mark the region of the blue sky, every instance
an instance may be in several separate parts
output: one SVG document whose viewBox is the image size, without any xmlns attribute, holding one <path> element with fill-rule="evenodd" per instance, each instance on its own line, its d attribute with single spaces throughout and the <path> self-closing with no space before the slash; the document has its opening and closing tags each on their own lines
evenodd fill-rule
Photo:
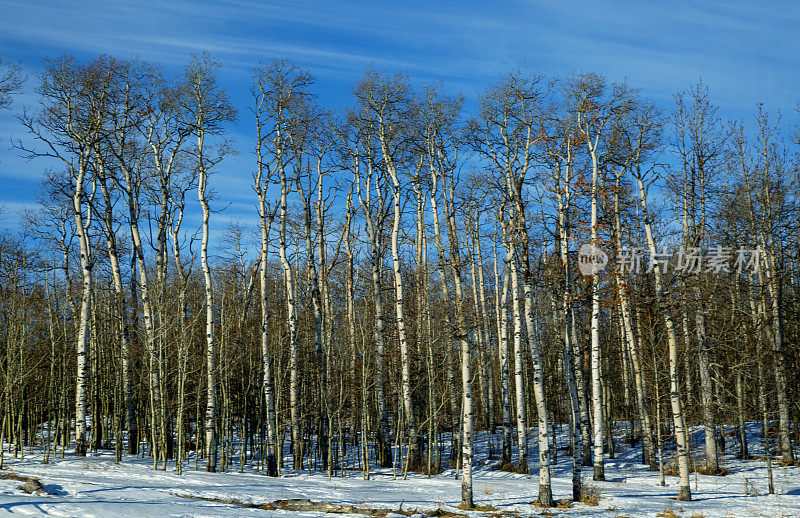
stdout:
<svg viewBox="0 0 800 518">
<path fill-rule="evenodd" d="M 218 208 L 227 207 L 217 220 L 218 226 L 228 219 L 252 220 L 255 212 L 249 174 L 252 168 L 252 124 L 248 113 L 250 76 L 258 62 L 287 57 L 317 76 L 320 103 L 332 108 L 350 103 L 352 87 L 370 64 L 379 70 L 407 72 L 415 81 L 441 81 L 448 92 L 465 94 L 470 109 L 479 93 L 502 74 L 520 65 L 555 76 L 575 71 L 597 71 L 614 80 L 624 79 L 665 108 L 670 108 L 674 92 L 703 77 L 723 118 L 751 118 L 756 102 L 764 102 L 770 111 L 781 110 L 787 120 L 795 124 L 794 108 L 800 100 L 800 2 L 752 1 L 574 1 L 438 2 L 226 1 L 214 2 L 175 0 L 37 2 L 0 0 L 0 55 L 6 61 L 18 61 L 30 75 L 30 82 L 13 107 L 17 111 L 34 102 L 35 75 L 45 57 L 68 53 L 87 60 L 104 52 L 119 57 L 137 57 L 163 65 L 168 74 L 178 73 L 192 52 L 208 50 L 222 60 L 221 83 L 227 88 L 240 113 L 239 121 L 229 129 L 242 154 L 224 163 L 213 182 L 218 195 Z M 13 213 L 0 220 L 0 227 L 16 229 L 19 221 L 13 212 L 33 204 L 45 163 L 23 161 L 11 147 L 11 138 L 25 138 L 11 112 L 0 112 L 0 205 Z"/>
</svg>

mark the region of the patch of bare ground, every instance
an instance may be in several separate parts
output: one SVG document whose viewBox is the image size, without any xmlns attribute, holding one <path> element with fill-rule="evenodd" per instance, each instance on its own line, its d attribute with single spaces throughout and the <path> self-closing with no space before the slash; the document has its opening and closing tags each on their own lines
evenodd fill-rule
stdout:
<svg viewBox="0 0 800 518">
<path fill-rule="evenodd" d="M 443 518 L 464 518 L 465 514 L 442 508 L 429 511 L 400 509 L 374 508 L 361 505 L 338 504 L 321 501 L 313 501 L 306 499 L 293 499 L 277 500 L 269 503 L 259 504 L 233 499 L 201 496 L 175 493 L 178 497 L 202 500 L 242 507 L 266 510 L 281 510 L 301 512 L 317 512 L 335 514 L 357 514 L 382 518 L 390 514 L 397 514 L 408 516 L 415 514 L 423 514 L 430 517 Z M 498 516 L 504 516 L 517 515 L 512 512 L 499 510 L 492 506 L 486 505 L 476 505 L 467 511 L 483 512 Z"/>
<path fill-rule="evenodd" d="M 521 474 L 528 474 L 525 466 L 516 463 L 508 462 L 499 464 L 493 468 L 496 471 L 500 471 Z"/>
<path fill-rule="evenodd" d="M 689 466 L 689 472 L 694 473 L 696 472 L 703 475 L 716 476 L 725 476 L 729 474 L 729 470 L 719 466 L 719 470 L 715 472 L 709 469 L 705 461 L 701 460 L 696 462 L 691 462 Z M 679 476 L 679 472 L 677 459 L 674 459 L 664 465 L 664 474 L 668 476 Z"/>
<path fill-rule="evenodd" d="M 45 495 L 49 493 L 42 485 L 38 478 L 15 474 L 16 473 L 4 473 L 0 474 L 0 479 L 9 480 L 16 480 L 24 483 L 20 485 L 19 484 L 18 489 L 22 490 L 29 494 Z"/>
</svg>

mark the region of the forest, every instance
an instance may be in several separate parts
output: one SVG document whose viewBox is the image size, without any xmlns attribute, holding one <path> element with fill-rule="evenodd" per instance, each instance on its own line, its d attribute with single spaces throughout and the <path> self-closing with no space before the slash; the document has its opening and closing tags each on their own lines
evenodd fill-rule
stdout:
<svg viewBox="0 0 800 518">
<path fill-rule="evenodd" d="M 627 448 L 641 447 L 640 463 L 661 476 L 677 477 L 676 500 L 692 500 L 691 473 L 726 476 L 725 453 L 766 465 L 770 494 L 774 467 L 796 465 L 800 451 L 800 127 L 792 110 L 785 119 L 754 100 L 751 119 L 730 122 L 713 103 L 713 84 L 692 83 L 660 107 L 632 85 L 586 71 L 556 77 L 519 68 L 499 77 L 474 100 L 451 94 L 444 84 L 421 84 L 408 75 L 369 68 L 353 87 L 350 105 L 334 110 L 320 104 L 314 75 L 289 60 L 264 61 L 251 75 L 249 105 L 235 107 L 218 77 L 222 63 L 209 53 L 197 53 L 175 78 L 153 63 L 104 55 L 85 61 L 67 55 L 45 60 L 38 75 L 29 78 L 9 62 L 0 62 L 0 109 L 7 109 L 22 85 L 35 92 L 34 102 L 15 115 L 26 134 L 12 143 L 34 176 L 42 175 L 38 209 L 25 211 L 20 229 L 0 232 L 0 463 L 36 452 L 42 463 L 109 450 L 120 464 L 145 457 L 156 471 L 257 472 L 273 478 L 309 469 L 334 477 L 419 473 L 428 477 L 453 469 L 461 484 L 461 507 L 474 508 L 475 436 L 488 432 L 488 456 L 499 470 L 534 475 L 531 496 L 548 508 L 562 496 L 582 500 L 588 481 L 606 481 L 606 463 Z M 215 195 L 216 174 L 235 153 L 244 158 L 252 218 L 246 223 L 225 218 L 226 200 Z M 571 462 L 572 495 L 554 495 L 551 472 L 558 463 Z M 235 142 L 229 128 L 235 120 L 250 133 Z M 758 435 L 747 434 L 747 423 L 757 423 Z"/>
</svg>

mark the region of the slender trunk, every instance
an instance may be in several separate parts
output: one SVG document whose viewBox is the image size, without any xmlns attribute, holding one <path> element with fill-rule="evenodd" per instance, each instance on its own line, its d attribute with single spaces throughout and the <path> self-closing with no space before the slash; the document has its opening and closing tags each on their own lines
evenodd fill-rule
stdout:
<svg viewBox="0 0 800 518">
<path fill-rule="evenodd" d="M 709 353 L 710 347 L 706 335 L 705 316 L 702 308 L 699 308 L 695 316 L 695 329 L 698 345 L 699 372 L 705 441 L 706 470 L 715 475 L 719 472 L 719 468 L 713 410 L 712 408 L 713 400 L 711 375 L 709 367 Z M 700 295 L 699 288 L 695 291 L 699 299 Z"/>
<path fill-rule="evenodd" d="M 216 384 L 217 380 L 216 357 L 216 346 L 214 334 L 214 310 L 213 287 L 211 273 L 208 261 L 208 249 L 210 226 L 210 209 L 206 195 L 208 177 L 202 160 L 203 138 L 202 132 L 198 137 L 198 145 L 200 160 L 199 169 L 198 198 L 203 211 L 201 253 L 201 267 L 203 272 L 205 284 L 206 338 L 207 401 L 205 419 L 205 435 L 207 463 L 206 468 L 208 472 L 215 472 L 217 468 L 217 399 Z"/>
<path fill-rule="evenodd" d="M 273 477 L 278 476 L 278 472 L 275 451 L 276 451 L 275 406 L 272 382 L 272 374 L 269 337 L 269 322 L 270 318 L 268 276 L 268 256 L 269 235 L 274 213 L 268 214 L 263 191 L 259 191 L 260 202 L 259 206 L 261 222 L 261 264 L 259 272 L 260 277 L 261 303 L 261 349 L 262 371 L 262 388 L 266 409 L 265 423 L 267 444 L 264 461 L 267 475 Z"/>
<path fill-rule="evenodd" d="M 431 209 L 434 233 L 437 251 L 438 266 L 442 291 L 443 304 L 447 311 L 447 323 L 450 330 L 454 329 L 458 323 L 453 322 L 450 311 L 451 304 L 445 266 L 444 248 L 439 221 L 438 198 L 438 182 L 441 174 L 432 170 L 431 178 L 432 182 L 430 193 Z M 447 338 L 448 342 L 445 347 L 445 364 L 450 406 L 450 414 L 452 418 L 452 436 L 451 456 L 456 457 L 455 453 L 459 449 L 458 442 L 462 436 L 460 429 L 460 416 L 452 358 L 453 345 L 458 346 L 455 338 L 451 332 Z"/>
<path fill-rule="evenodd" d="M 769 425 L 768 413 L 764 386 L 765 382 L 764 370 L 762 356 L 759 354 L 757 363 L 758 365 L 758 392 L 759 406 L 762 419 L 762 436 L 764 448 L 764 454 L 766 461 L 767 471 L 768 494 L 774 494 L 774 483 L 772 465 L 772 453 L 770 448 Z"/>
<path fill-rule="evenodd" d="M 691 500 L 691 492 L 689 482 L 689 463 L 687 438 L 680 392 L 678 368 L 677 340 L 672 315 L 666 300 L 667 296 L 662 277 L 661 265 L 656 263 L 653 269 L 657 301 L 666 327 L 669 351 L 670 389 L 670 399 L 673 417 L 674 429 L 676 438 L 680 485 L 677 499 L 682 500 Z M 641 176 L 637 176 L 641 207 L 644 217 L 644 225 L 650 256 L 654 258 L 657 254 L 655 241 L 652 232 L 651 221 L 647 206 L 644 183 Z"/>
<path fill-rule="evenodd" d="M 75 456 L 85 456 L 87 448 L 86 423 L 88 368 L 87 358 L 89 345 L 89 328 L 91 316 L 92 285 L 93 277 L 93 262 L 90 257 L 91 250 L 83 213 L 82 200 L 84 195 L 85 161 L 81 160 L 81 168 L 77 174 L 73 202 L 74 217 L 80 249 L 80 256 L 82 283 L 82 290 L 76 350 L 77 364 L 75 406 Z"/>
<path fill-rule="evenodd" d="M 537 411 L 538 427 L 539 462 L 539 502 L 547 508 L 553 505 L 550 471 L 550 450 L 548 417 L 544 387 L 544 378 L 542 361 L 538 343 L 536 339 L 532 305 L 532 287 L 527 281 L 524 286 L 525 304 L 525 315 L 529 350 L 532 358 L 533 368 L 533 391 Z"/>
<path fill-rule="evenodd" d="M 558 192 L 558 224 L 559 238 L 558 242 L 564 277 L 562 300 L 562 315 L 564 323 L 564 333 L 563 337 L 564 345 L 564 371 L 570 402 L 570 419 L 572 427 L 572 485 L 573 501 L 580 501 L 582 491 L 581 456 L 583 440 L 582 436 L 580 407 L 575 377 L 575 364 L 573 359 L 572 328 L 572 297 L 571 290 L 572 282 L 569 258 L 570 216 L 570 170 L 568 167 L 563 192 Z"/>
<path fill-rule="evenodd" d="M 104 176 L 100 183 L 105 205 L 104 222 L 106 237 L 107 247 L 114 288 L 114 298 L 115 306 L 118 316 L 118 331 L 120 339 L 120 347 L 122 366 L 122 404 L 126 411 L 126 417 L 125 421 L 128 432 L 128 453 L 132 455 L 138 453 L 138 435 L 136 425 L 134 402 L 132 396 L 130 354 L 130 331 L 127 307 L 125 303 L 125 287 L 123 286 L 116 235 L 114 229 L 113 202 Z"/>
<path fill-rule="evenodd" d="M 649 464 L 651 470 L 657 469 L 651 423 L 648 405 L 646 386 L 644 379 L 641 359 L 633 329 L 632 316 L 629 304 L 629 286 L 621 271 L 615 276 L 620 302 L 620 314 L 624 339 L 630 359 L 634 381 L 635 397 L 642 435 L 643 445 L 643 464 Z M 622 228 L 620 210 L 620 197 L 619 192 L 620 177 L 618 174 L 616 184 L 614 203 L 615 234 L 617 250 L 622 251 Z"/>
<path fill-rule="evenodd" d="M 657 469 L 652 428 L 648 406 L 648 399 L 646 386 L 644 378 L 640 353 L 631 323 L 632 317 L 628 304 L 627 293 L 627 284 L 620 286 L 621 311 L 628 351 L 630 355 L 635 387 L 636 401 L 642 433 L 643 445 L 643 463 L 649 464 L 651 470 Z"/>
<path fill-rule="evenodd" d="M 522 310 L 520 306 L 520 285 L 516 258 L 512 258 L 510 265 L 511 269 L 512 301 L 513 322 L 514 326 L 513 336 L 514 356 L 514 372 L 516 400 L 516 414 L 517 430 L 518 470 L 522 473 L 528 473 L 528 464 L 527 453 L 528 449 L 527 432 L 526 406 L 524 388 L 524 361 L 522 347 Z"/>
<path fill-rule="evenodd" d="M 417 470 L 421 463 L 421 457 L 417 437 L 417 427 L 414 409 L 412 404 L 411 387 L 411 365 L 406 328 L 404 301 L 404 289 L 400 261 L 399 238 L 402 211 L 401 206 L 401 192 L 399 180 L 397 173 L 392 165 L 390 172 L 393 188 L 393 202 L 394 214 L 391 238 L 391 244 L 395 294 L 395 312 L 401 361 L 401 396 L 406 419 L 408 424 L 410 449 L 408 462 L 412 469 Z"/>
<path fill-rule="evenodd" d="M 592 276 L 591 298 L 592 302 L 591 317 L 591 378 L 593 421 L 593 442 L 594 450 L 593 463 L 594 467 L 593 480 L 598 481 L 605 480 L 604 468 L 603 445 L 604 424 L 603 413 L 603 405 L 601 381 L 601 354 L 599 332 L 600 298 L 599 287 L 599 272 Z M 598 163 L 594 147 L 590 149 L 592 161 L 591 213 L 591 242 L 593 246 L 598 247 L 598 188 Z"/>
<path fill-rule="evenodd" d="M 508 311 L 508 300 L 510 280 L 510 263 L 513 259 L 512 253 L 509 248 L 504 262 L 502 292 L 498 299 L 497 310 L 499 321 L 499 350 L 498 354 L 500 363 L 501 390 L 502 426 L 502 449 L 501 464 L 506 465 L 511 464 L 512 439 L 511 416 L 511 405 L 509 379 L 509 345 L 508 328 L 509 324 Z"/>
<path fill-rule="evenodd" d="M 293 449 L 293 469 L 303 469 L 303 445 L 300 427 L 299 398 L 298 350 L 297 335 L 297 320 L 294 296 L 295 292 L 292 267 L 288 259 L 286 231 L 288 214 L 287 209 L 288 184 L 285 169 L 279 165 L 281 181 L 279 253 L 284 275 L 284 283 L 286 298 L 287 320 L 289 340 L 289 356 L 290 386 L 289 395 L 291 430 Z"/>
<path fill-rule="evenodd" d="M 782 461 L 786 464 L 794 464 L 794 453 L 791 445 L 790 432 L 789 405 L 787 395 L 787 387 L 784 347 L 784 334 L 783 317 L 781 305 L 782 299 L 782 289 L 777 273 L 777 258 L 770 248 L 767 254 L 766 266 L 767 286 L 769 291 L 772 326 L 772 348 L 775 377 L 776 398 L 778 407 L 779 427 L 779 449 L 782 456 Z"/>
<path fill-rule="evenodd" d="M 744 375 L 740 370 L 735 373 L 736 379 L 737 408 L 738 430 L 740 446 L 740 460 L 748 460 L 749 458 L 746 428 L 745 400 L 744 387 Z"/>
<path fill-rule="evenodd" d="M 461 362 L 462 392 L 462 419 L 461 464 L 462 472 L 461 507 L 467 509 L 474 507 L 473 496 L 472 468 L 473 452 L 473 419 L 471 377 L 471 352 L 467 326 L 464 311 L 464 298 L 462 286 L 461 261 L 454 203 L 454 183 L 452 177 L 447 177 L 449 184 L 445 189 L 445 208 L 450 249 L 449 260 L 455 293 L 455 327 L 453 331 L 453 337 L 459 346 Z"/>
<path fill-rule="evenodd" d="M 389 424 L 388 411 L 385 400 L 384 377 L 384 356 L 385 352 L 384 321 L 382 299 L 381 264 L 380 237 L 375 235 L 371 258 L 371 266 L 375 319 L 373 330 L 373 341 L 375 345 L 375 360 L 376 374 L 375 387 L 378 410 L 379 425 L 378 432 L 378 445 L 377 462 L 382 467 L 392 467 L 391 449 L 389 441 Z"/>
<path fill-rule="evenodd" d="M 310 190 L 309 188 L 308 197 L 299 177 L 296 183 L 299 196 L 302 200 L 303 212 L 303 231 L 307 254 L 306 263 L 308 275 L 308 281 L 311 293 L 315 352 L 319 381 L 316 391 L 320 409 L 318 423 L 318 446 L 322 449 L 323 469 L 327 469 L 327 404 L 327 379 L 325 365 L 324 329 L 321 285 L 312 235 Z M 318 178 L 321 183 L 322 174 L 320 170 Z M 317 188 L 322 188 L 321 184 Z"/>
</svg>

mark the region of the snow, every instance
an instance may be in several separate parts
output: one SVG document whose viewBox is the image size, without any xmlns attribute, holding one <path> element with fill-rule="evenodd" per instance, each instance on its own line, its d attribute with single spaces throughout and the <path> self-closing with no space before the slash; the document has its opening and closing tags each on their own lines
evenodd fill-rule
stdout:
<svg viewBox="0 0 800 518">
<path fill-rule="evenodd" d="M 40 451 L 29 454 L 26 447 L 24 460 L 5 453 L 5 471 L 39 478 L 50 495 L 29 495 L 18 489 L 19 480 L 0 479 L 0 514 L 112 517 L 116 516 L 165 517 L 271 516 L 294 517 L 325 516 L 321 513 L 250 508 L 206 499 L 222 499 L 259 505 L 281 499 L 303 498 L 318 501 L 408 511 L 431 512 L 439 508 L 472 516 L 498 516 L 499 512 L 486 510 L 466 512 L 456 508 L 460 500 L 460 483 L 452 470 L 430 477 L 410 473 L 407 480 L 394 479 L 391 469 L 371 469 L 372 480 L 364 481 L 360 471 L 348 471 L 347 477 L 328 480 L 327 473 L 286 471 L 281 478 L 268 478 L 247 465 L 243 474 L 238 471 L 238 462 L 234 462 L 234 470 L 224 473 L 195 472 L 193 456 L 181 476 L 174 471 L 173 461 L 167 471 L 153 470 L 151 459 L 127 457 L 117 465 L 112 451 L 103 451 L 81 458 L 69 456 L 52 458 L 49 464 L 42 464 Z M 682 517 L 800 517 L 800 467 L 773 466 L 776 495 L 766 495 L 766 464 L 764 460 L 739 461 L 729 454 L 722 457 L 722 465 L 731 472 L 726 476 L 717 477 L 692 474 L 692 502 L 679 502 L 672 499 L 677 492 L 677 477 L 666 476 L 666 487 L 660 487 L 658 472 L 651 472 L 639 463 L 640 449 L 629 449 L 620 439 L 616 459 L 606 459 L 606 482 L 591 482 L 591 468 L 584 468 L 584 484 L 594 484 L 602 496 L 597 507 L 576 503 L 569 509 L 556 508 L 542 509 L 532 503 L 538 492 L 538 476 L 534 463 L 530 465 L 532 476 L 492 470 L 496 462 L 487 460 L 487 434 L 479 433 L 476 445 L 476 467 L 474 471 L 475 504 L 522 516 L 539 515 L 621 517 L 657 516 L 670 510 Z M 553 493 L 556 500 L 571 497 L 571 459 L 559 451 L 558 464 L 553 467 Z M 751 454 L 760 454 L 759 427 L 755 423 L 749 431 Z M 695 433 L 695 444 L 702 444 L 702 431 Z M 559 445 L 566 445 L 567 438 L 560 433 Z M 751 495 L 745 495 L 746 479 Z M 530 457 L 537 458 L 534 445 Z M 729 447 L 729 453 L 738 447 L 734 444 Z M 494 436 L 493 442 L 496 446 L 500 437 Z"/>
</svg>

